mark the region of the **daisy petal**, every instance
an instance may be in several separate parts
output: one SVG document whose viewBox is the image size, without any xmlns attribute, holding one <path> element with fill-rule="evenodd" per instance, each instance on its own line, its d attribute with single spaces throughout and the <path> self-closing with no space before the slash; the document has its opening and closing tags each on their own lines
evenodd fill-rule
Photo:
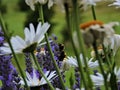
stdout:
<svg viewBox="0 0 120 90">
<path fill-rule="evenodd" d="M 32 43 L 34 39 L 35 35 L 35 29 L 32 23 L 29 25 L 30 29 L 30 36 L 32 37 L 28 37 L 32 39 L 30 39 L 31 43 Z"/>
</svg>

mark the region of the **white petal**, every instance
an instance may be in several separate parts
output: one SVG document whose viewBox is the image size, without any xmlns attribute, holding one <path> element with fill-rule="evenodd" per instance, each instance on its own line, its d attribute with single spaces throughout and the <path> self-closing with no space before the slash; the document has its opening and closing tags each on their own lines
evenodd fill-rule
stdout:
<svg viewBox="0 0 120 90">
<path fill-rule="evenodd" d="M 41 22 L 39 22 L 37 26 L 36 33 L 36 35 L 40 33 L 39 32 L 41 29 Z"/>
<path fill-rule="evenodd" d="M 47 44 L 47 42 L 42 42 L 44 43 L 41 43 L 37 46 L 41 46 Z M 53 40 L 49 40 L 49 44 L 51 42 L 53 42 Z"/>
<path fill-rule="evenodd" d="M 92 58 L 88 61 L 88 65 L 90 68 L 94 68 L 98 66 L 99 66 L 98 61 L 93 61 L 95 62 L 91 61 L 94 59 Z"/>
<path fill-rule="evenodd" d="M 98 76 L 94 75 L 90 75 L 91 78 L 94 84 L 94 85 L 98 85 L 99 86 L 104 85 L 104 80 L 103 76 L 99 73 L 96 73 L 97 75 Z"/>
<path fill-rule="evenodd" d="M 16 37 L 13 37 L 11 38 L 11 42 L 14 49 L 23 49 L 24 48 L 24 45 L 21 43 L 22 41 L 19 41 L 19 38 L 21 38 L 18 36 L 17 38 Z M 19 37 L 19 38 L 18 37 Z"/>
<path fill-rule="evenodd" d="M 8 43 L 4 43 L 3 46 L 9 47 L 9 44 Z"/>
<path fill-rule="evenodd" d="M 67 62 L 72 66 L 78 67 L 77 60 L 76 59 L 72 57 L 68 57 L 68 61 Z"/>
<path fill-rule="evenodd" d="M 34 39 L 35 35 L 35 29 L 32 23 L 28 26 L 30 27 L 30 37 L 28 37 L 32 39 L 30 39 L 31 43 L 32 43 Z"/>
<path fill-rule="evenodd" d="M 36 2 L 36 0 L 25 0 L 26 4 L 30 6 L 30 8 L 34 11 L 35 10 L 35 6 L 34 5 Z"/>
<path fill-rule="evenodd" d="M 45 74 L 45 75 L 47 78 L 47 80 L 51 82 L 54 78 L 53 77 L 57 78 L 54 76 L 56 76 L 55 71 L 49 72 L 51 71 L 47 71 Z M 47 83 L 45 79 L 42 77 L 40 81 L 41 82 L 40 85 L 46 84 Z M 48 75 L 49 75 L 49 76 L 48 77 Z"/>
<path fill-rule="evenodd" d="M 33 82 L 33 80 L 31 76 L 27 71 L 26 74 L 26 75 L 29 82 Z"/>
<path fill-rule="evenodd" d="M 41 4 L 45 4 L 47 1 L 48 0 L 36 0 Z"/>
<path fill-rule="evenodd" d="M 10 54 L 11 52 L 10 48 L 8 47 L 0 47 L 0 49 L 1 53 L 6 54 Z"/>
<path fill-rule="evenodd" d="M 24 32 L 25 36 L 25 41 L 28 46 L 30 43 L 30 32 L 28 28 L 25 28 Z"/>
<path fill-rule="evenodd" d="M 24 40 L 23 40 L 18 36 L 14 37 L 11 38 L 11 43 L 13 47 L 15 53 L 20 53 L 24 47 L 24 42 L 25 44 Z M 3 44 L 6 45 L 0 48 L 0 49 L 2 53 L 6 54 L 10 54 L 11 52 L 11 50 L 8 44 L 8 43 Z"/>
<path fill-rule="evenodd" d="M 39 85 L 41 83 L 39 79 L 36 74 L 35 69 L 33 71 L 33 78 L 34 82 L 33 80 L 34 84 L 35 85 Z"/>
<path fill-rule="evenodd" d="M 25 42 L 21 37 L 17 36 L 16 37 L 16 38 L 19 42 L 21 45 L 22 46 L 24 47 L 22 48 L 26 47 L 26 43 Z"/>
<path fill-rule="evenodd" d="M 46 78 L 49 80 L 50 80 L 56 75 L 55 72 L 56 71 L 52 71 L 48 77 Z"/>
<path fill-rule="evenodd" d="M 46 84 L 47 83 L 45 79 L 42 77 L 40 81 L 41 82 L 40 85 Z M 46 78 L 47 77 L 50 71 L 47 71 L 45 74 Z"/>
<path fill-rule="evenodd" d="M 38 34 L 37 32 L 36 36 L 34 40 L 39 43 L 43 40 L 44 34 L 46 33 L 50 26 L 50 24 L 46 23 L 45 23 L 40 27 L 42 28 L 37 28 Z"/>
<path fill-rule="evenodd" d="M 53 5 L 54 1 L 53 0 L 49 0 L 48 3 L 48 8 L 50 9 Z"/>
</svg>

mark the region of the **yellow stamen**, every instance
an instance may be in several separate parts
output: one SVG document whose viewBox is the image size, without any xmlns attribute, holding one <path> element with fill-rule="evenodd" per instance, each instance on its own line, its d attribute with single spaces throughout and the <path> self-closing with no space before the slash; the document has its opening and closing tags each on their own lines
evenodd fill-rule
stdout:
<svg viewBox="0 0 120 90">
<path fill-rule="evenodd" d="M 40 53 L 45 55 L 45 49 L 43 48 L 42 47 Z"/>
</svg>

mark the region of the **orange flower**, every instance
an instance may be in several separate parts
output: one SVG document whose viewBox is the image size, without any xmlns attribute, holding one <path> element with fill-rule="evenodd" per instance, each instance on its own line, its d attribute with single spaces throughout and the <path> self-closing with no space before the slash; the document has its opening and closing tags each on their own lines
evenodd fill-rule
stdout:
<svg viewBox="0 0 120 90">
<path fill-rule="evenodd" d="M 90 21 L 82 24 L 80 24 L 80 28 L 82 29 L 86 29 L 88 27 L 92 25 L 96 25 L 97 24 L 101 26 L 103 25 L 103 22 L 95 20 L 94 21 Z"/>
</svg>

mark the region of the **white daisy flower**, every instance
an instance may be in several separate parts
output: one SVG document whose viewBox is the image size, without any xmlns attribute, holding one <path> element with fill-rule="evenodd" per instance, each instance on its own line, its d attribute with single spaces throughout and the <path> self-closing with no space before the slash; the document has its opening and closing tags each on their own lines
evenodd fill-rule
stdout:
<svg viewBox="0 0 120 90">
<path fill-rule="evenodd" d="M 47 3 L 48 0 L 37 0 L 40 4 L 44 4 Z"/>
<path fill-rule="evenodd" d="M 55 0 L 49 0 L 48 3 L 48 8 L 50 9 L 53 5 L 55 2 Z"/>
<path fill-rule="evenodd" d="M 27 71 L 26 73 L 26 77 L 27 77 L 26 79 L 28 86 L 34 87 L 32 86 L 38 86 L 43 85 L 48 83 L 46 81 L 42 76 L 41 81 L 37 76 L 35 70 L 33 70 L 33 77 L 31 77 L 31 76 Z M 49 72 L 51 71 L 46 71 L 45 76 L 47 77 L 48 81 L 52 82 L 52 80 L 56 78 L 56 76 L 55 71 Z M 22 80 L 19 82 L 23 85 L 25 85 L 24 81 Z"/>
<path fill-rule="evenodd" d="M 97 2 L 100 2 L 102 0 L 81 0 L 83 1 L 80 0 L 80 4 L 83 5 L 83 9 L 86 10 L 89 5 L 91 5 L 95 6 Z"/>
<path fill-rule="evenodd" d="M 26 3 L 29 7 L 30 5 L 30 7 L 34 12 L 35 8 L 35 3 L 37 3 L 37 0 L 25 0 Z"/>
<path fill-rule="evenodd" d="M 94 85 L 96 86 L 100 86 L 104 85 L 104 79 L 102 74 L 98 73 L 95 74 L 97 75 L 90 75 L 91 78 Z"/>
<path fill-rule="evenodd" d="M 118 6 L 115 8 L 119 8 L 120 6 L 120 0 L 114 0 L 116 1 L 111 4 L 107 6 Z"/>
<path fill-rule="evenodd" d="M 94 61 L 95 62 L 91 61 L 94 59 L 92 57 L 88 62 L 88 67 L 93 68 L 97 67 L 98 66 L 99 66 L 98 60 Z"/>
<path fill-rule="evenodd" d="M 102 74 L 98 72 L 96 73 L 94 74 L 96 75 L 90 75 L 92 81 L 95 87 L 96 86 L 100 86 L 104 85 L 104 78 Z M 108 74 L 107 77 L 107 82 L 111 81 L 110 80 L 110 76 L 112 75 Z"/>
<path fill-rule="evenodd" d="M 48 8 L 51 8 L 53 5 L 54 4 L 54 0 L 25 0 L 26 3 L 29 7 L 30 5 L 30 7 L 34 12 L 35 8 L 35 4 L 39 3 L 42 4 L 42 5 L 47 3 L 48 1 Z"/>
<path fill-rule="evenodd" d="M 38 44 L 43 40 L 44 36 L 45 32 L 46 33 L 50 26 L 50 24 L 46 23 L 43 24 L 43 26 L 40 22 L 37 27 L 36 32 L 34 27 L 33 24 L 31 24 L 29 25 L 30 29 L 29 28 L 25 28 L 24 32 L 25 36 L 25 40 L 18 36 L 12 37 L 11 40 L 10 39 L 12 45 L 15 52 L 15 53 L 30 52 L 34 51 L 37 45 Z M 11 52 L 11 50 L 8 44 L 9 43 L 4 43 L 4 46 L 2 47 L 0 47 L 1 52 L 4 54 L 10 54 Z"/>
<path fill-rule="evenodd" d="M 104 44 L 107 48 L 107 46 L 111 47 L 109 48 L 113 50 L 113 55 L 115 56 L 118 49 L 119 49 L 120 45 L 120 35 L 116 34 L 114 34 L 114 35 L 110 37 L 106 40 L 104 40 Z"/>
<path fill-rule="evenodd" d="M 83 0 L 81 1 L 83 4 L 90 5 L 96 5 L 96 2 L 102 1 L 100 0 Z"/>
<path fill-rule="evenodd" d="M 94 68 L 98 66 L 99 66 L 98 60 L 94 61 L 95 62 L 91 61 L 94 59 L 92 58 L 89 59 L 89 61 L 87 57 L 86 60 L 88 60 L 88 67 L 90 68 Z M 80 58 L 83 65 L 84 66 L 85 66 L 84 63 L 83 55 L 81 54 L 80 53 Z"/>
<path fill-rule="evenodd" d="M 66 57 L 68 58 L 64 60 L 62 66 L 63 64 L 62 69 L 65 70 L 69 69 L 69 67 L 78 67 L 77 59 L 71 56 L 72 57 Z M 88 67 L 90 68 L 94 68 L 98 66 L 99 66 L 98 61 L 97 60 L 93 62 L 92 60 L 94 59 L 92 58 L 88 60 L 88 58 L 86 58 L 88 61 Z M 80 59 L 83 66 L 84 68 L 85 65 L 83 59 L 84 61 L 83 57 L 83 56 L 84 55 L 80 54 Z"/>
<path fill-rule="evenodd" d="M 72 57 L 67 57 L 67 59 L 62 62 L 65 63 L 69 65 L 74 67 L 78 67 L 77 61 L 76 58 L 75 58 L 71 56 Z"/>
</svg>

